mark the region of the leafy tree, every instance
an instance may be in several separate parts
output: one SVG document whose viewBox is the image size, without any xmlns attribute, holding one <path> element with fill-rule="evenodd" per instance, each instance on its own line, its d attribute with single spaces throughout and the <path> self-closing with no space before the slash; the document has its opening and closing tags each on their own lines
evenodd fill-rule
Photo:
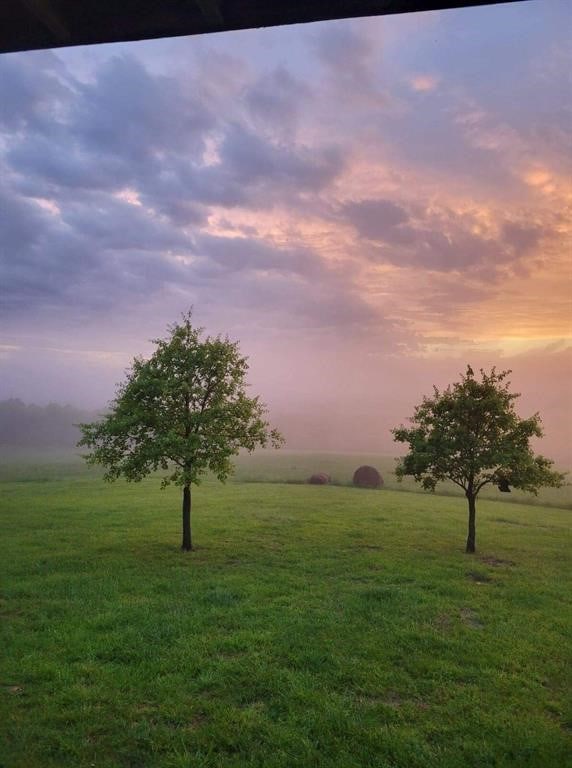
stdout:
<svg viewBox="0 0 572 768">
<path fill-rule="evenodd" d="M 105 479 L 112 481 L 122 476 L 129 481 L 139 481 L 158 468 L 165 472 L 161 487 L 173 483 L 183 487 L 183 527 L 182 550 L 192 550 L 191 525 L 191 485 L 200 483 L 201 475 L 210 470 L 222 482 L 233 470 L 231 459 L 243 448 L 249 451 L 269 445 L 277 447 L 283 442 L 281 435 L 265 420 L 266 406 L 256 397 L 247 397 L 245 377 L 248 370 L 247 358 L 240 356 L 238 344 L 221 337 L 203 337 L 203 329 L 193 327 L 189 311 L 180 323 L 170 326 L 168 338 L 152 340 L 157 347 L 149 360 L 135 358 L 124 383 L 120 385 L 109 412 L 101 421 L 79 424 L 83 437 L 78 444 L 91 450 L 84 458 L 91 464 L 102 464 L 106 469 Z"/>
<path fill-rule="evenodd" d="M 527 419 L 521 419 L 516 412 L 514 402 L 521 395 L 509 392 L 510 382 L 505 381 L 511 371 L 496 372 L 495 367 L 488 374 L 481 369 L 481 379 L 477 379 L 470 365 L 460 381 L 441 391 L 434 387 L 433 397 L 426 397 L 415 409 L 410 428 L 401 426 L 392 430 L 395 441 L 408 444 L 409 452 L 399 461 L 396 472 L 399 479 L 411 474 L 427 490 L 433 491 L 439 481 L 449 480 L 462 488 L 468 501 L 469 515 L 466 553 L 475 553 L 476 499 L 481 489 L 488 484 L 497 484 L 501 490 L 509 491 L 511 486 L 536 494 L 541 486 L 560 487 L 564 480 L 564 474 L 552 470 L 553 462 L 543 456 L 534 454 L 529 442 L 531 438 L 543 436 L 540 416 L 536 414 Z"/>
</svg>

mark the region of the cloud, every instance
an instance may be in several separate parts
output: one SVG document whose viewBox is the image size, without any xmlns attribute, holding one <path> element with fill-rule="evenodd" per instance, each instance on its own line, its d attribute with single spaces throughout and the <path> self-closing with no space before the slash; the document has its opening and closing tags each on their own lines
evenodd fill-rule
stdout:
<svg viewBox="0 0 572 768">
<path fill-rule="evenodd" d="M 264 186 L 269 192 L 274 186 L 280 191 L 319 191 L 333 181 L 343 168 L 343 159 L 339 150 L 328 146 L 318 149 L 301 146 L 285 145 L 268 141 L 238 125 L 232 125 L 227 131 L 220 148 L 220 173 L 224 173 L 229 180 L 237 186 L 249 188 Z M 210 170 L 214 175 L 219 171 L 218 167 Z"/>
<path fill-rule="evenodd" d="M 50 121 L 56 117 L 61 106 L 73 98 L 73 91 L 65 76 L 65 69 L 56 55 L 48 51 L 43 51 L 25 56 L 3 55 L 0 59 L 0 80 L 2 84 L 2 98 L 0 102 L 0 130 L 9 131 L 32 130 L 48 131 Z"/>
<path fill-rule="evenodd" d="M 101 252 L 109 250 L 118 251 L 154 251 L 189 250 L 192 240 L 181 230 L 174 227 L 159 215 L 140 206 L 134 205 L 112 196 L 94 193 L 75 203 L 69 201 L 62 211 L 62 222 L 69 230 L 82 236 Z"/>
<path fill-rule="evenodd" d="M 459 213 L 444 207 L 424 207 L 420 201 L 410 201 L 408 211 L 401 205 L 385 199 L 369 199 L 344 203 L 340 210 L 341 220 L 350 224 L 363 239 L 371 242 L 365 250 L 369 258 L 379 263 L 391 263 L 399 266 L 446 272 L 455 272 L 479 277 L 487 283 L 494 282 L 504 271 L 506 267 L 523 268 L 526 256 L 537 247 L 542 238 L 549 238 L 555 234 L 551 227 L 514 220 L 501 220 L 497 225 L 489 223 L 484 227 L 478 216 L 467 213 Z"/>
<path fill-rule="evenodd" d="M 279 270 L 259 273 L 248 270 L 242 273 L 230 282 L 224 284 L 225 294 L 236 306 L 244 310 L 251 310 L 254 306 L 263 317 L 266 329 L 279 330 L 287 328 L 308 334 L 299 338 L 300 345 L 305 348 L 309 340 L 323 333 L 330 334 L 339 341 L 353 337 L 356 332 L 365 333 L 371 332 L 376 338 L 383 335 L 387 347 L 392 348 L 403 335 L 397 328 L 394 322 L 385 317 L 382 311 L 370 305 L 360 293 L 356 285 L 351 285 L 332 274 L 306 280 L 295 274 L 289 274 Z"/>
<path fill-rule="evenodd" d="M 208 206 L 243 206 L 266 207 L 283 198 L 319 192 L 341 173 L 343 162 L 340 150 L 333 144 L 317 148 L 296 143 L 289 133 L 300 109 L 299 97 L 308 89 L 280 67 L 245 89 L 245 102 L 257 125 L 268 125 L 272 130 L 259 132 L 233 114 L 229 119 L 224 109 L 215 112 L 207 96 L 214 84 L 205 89 L 194 72 L 185 79 L 152 73 L 134 57 L 124 54 L 103 62 L 89 82 L 76 81 L 64 70 L 66 85 L 64 91 L 61 79 L 46 76 L 43 82 L 42 100 L 56 106 L 46 121 L 29 125 L 26 133 L 9 133 L 4 158 L 20 194 L 63 198 L 94 190 L 116 192 L 131 187 L 146 206 L 168 216 L 177 227 L 203 223 Z M 21 77 L 18 67 L 7 70 L 8 92 L 18 93 Z M 33 113 L 36 102 L 32 96 L 21 105 Z"/>
<path fill-rule="evenodd" d="M 264 323 L 267 328 L 299 328 L 311 332 L 334 332 L 340 338 L 349 336 L 359 328 L 379 338 L 383 335 L 385 346 L 392 347 L 406 335 L 384 313 L 382 307 L 377 307 L 368 302 L 347 265 L 333 264 L 308 247 L 280 247 L 252 237 L 219 237 L 203 235 L 197 239 L 196 254 L 199 260 L 195 271 L 201 282 L 201 297 L 203 302 L 215 301 L 217 295 L 224 295 L 229 305 L 251 312 L 255 308 L 257 314 L 265 317 Z"/>
<path fill-rule="evenodd" d="M 409 79 L 409 84 L 412 89 L 417 92 L 429 92 L 434 90 L 438 87 L 440 80 L 437 76 L 428 74 L 418 74 Z"/>
<path fill-rule="evenodd" d="M 205 302 L 212 306 L 212 317 L 240 312 L 262 326 L 271 315 L 273 327 L 360 329 L 425 326 L 413 307 L 415 295 L 446 331 L 466 306 L 479 306 L 511 279 L 527 280 L 542 256 L 546 272 L 562 247 L 565 221 L 557 159 L 567 141 L 566 116 L 554 99 L 556 82 L 563 82 L 561 59 L 551 52 L 534 81 L 517 83 L 517 93 L 531 92 L 546 115 L 559 114 L 549 131 L 558 140 L 548 156 L 549 135 L 541 135 L 533 97 L 514 99 L 510 72 L 504 71 L 493 89 L 474 82 L 474 67 L 492 83 L 489 61 L 456 61 L 465 27 L 451 14 L 442 18 L 445 44 L 435 47 L 434 25 L 405 25 L 398 35 L 398 19 L 352 21 L 273 31 L 271 47 L 255 32 L 200 41 L 185 40 L 8 57 L 0 61 L 5 97 L 0 107 L 0 161 L 5 195 L 2 257 L 4 318 L 52 317 L 81 312 L 94 318 L 129 311 L 163 296 L 166 307 Z M 478 51 L 493 33 L 483 27 L 474 31 Z M 494 29 L 494 55 L 502 58 L 501 31 Z"/>
<path fill-rule="evenodd" d="M 74 133 L 83 148 L 118 156 L 128 162 L 151 161 L 160 152 L 197 156 L 203 149 L 205 133 L 213 126 L 215 119 L 191 82 L 188 89 L 176 78 L 151 73 L 131 55 L 115 56 L 98 70 L 96 81 L 78 85 L 79 93 L 71 108 L 70 119 Z"/>
<path fill-rule="evenodd" d="M 404 208 L 391 200 L 377 199 L 371 199 L 345 203 L 342 207 L 342 213 L 362 237 L 374 240 L 392 239 L 396 227 L 409 221 L 409 215 Z"/>
<path fill-rule="evenodd" d="M 341 172 L 344 160 L 336 146 L 309 147 L 270 133 L 257 133 L 250 123 L 215 113 L 204 94 L 217 89 L 214 83 L 202 90 L 195 72 L 185 79 L 154 73 L 131 54 L 114 55 L 95 68 L 90 78 L 76 80 L 57 56 L 50 54 L 42 59 L 47 65 L 36 74 L 24 55 L 2 64 L 7 86 L 3 122 L 4 138 L 0 148 L 5 171 L 1 210 L 2 248 L 0 263 L 3 291 L 3 316 L 44 313 L 49 310 L 93 312 L 112 309 L 176 286 L 192 293 L 207 280 L 224 280 L 235 270 L 296 272 L 307 274 L 321 269 L 311 249 L 278 249 L 260 240 L 219 242 L 206 232 L 212 208 L 263 209 L 321 193 Z M 246 92 L 249 114 L 270 125 L 295 120 L 296 96 L 305 88 L 284 70 L 277 68 L 266 77 L 258 78 Z M 205 160 L 205 152 L 214 140 L 215 152 Z M 223 57 L 222 78 L 232 60 Z"/>
<path fill-rule="evenodd" d="M 362 28 L 350 23 L 339 22 L 327 25 L 320 30 L 313 39 L 314 49 L 319 60 L 332 73 L 362 87 L 370 82 L 373 76 L 373 70 L 376 54 L 376 49 L 371 40 L 364 32 Z"/>
<path fill-rule="evenodd" d="M 246 270 L 269 271 L 302 275 L 309 278 L 316 277 L 323 277 L 328 271 L 327 265 L 315 252 L 307 248 L 284 248 L 276 247 L 263 240 L 246 237 L 219 237 L 206 234 L 197 237 L 196 252 L 200 255 L 205 256 L 211 261 L 222 267 L 225 273 L 237 272 Z"/>
<path fill-rule="evenodd" d="M 520 222 L 506 221 L 502 223 L 501 232 L 501 237 L 503 242 L 510 247 L 515 255 L 520 256 L 524 255 L 536 248 L 542 236 L 547 236 L 551 234 L 549 228 Z"/>
<path fill-rule="evenodd" d="M 295 131 L 305 109 L 309 107 L 311 91 L 308 85 L 297 79 L 281 65 L 270 72 L 265 74 L 245 90 L 244 99 L 251 115 L 259 128 L 267 129 L 285 138 Z"/>
<path fill-rule="evenodd" d="M 143 291 L 148 294 L 157 290 L 174 276 L 173 266 L 162 260 L 161 253 L 168 248 L 189 248 L 189 240 L 159 220 L 154 220 L 135 207 L 114 198 L 92 195 L 78 203 L 63 206 L 62 216 L 55 215 L 34 202 L 0 189 L 0 229 L 3 234 L 0 255 L 0 282 L 2 286 L 2 301 L 0 310 L 5 317 L 16 312 L 21 318 L 54 308 L 65 309 L 80 305 L 87 309 L 115 306 L 128 296 Z"/>
<path fill-rule="evenodd" d="M 363 25 L 350 22 L 333 22 L 324 26 L 311 38 L 314 52 L 325 74 L 327 88 L 337 107 L 341 98 L 346 105 L 374 108 L 384 108 L 387 104 L 387 94 L 381 87 L 381 71 L 379 65 L 379 45 L 375 44 L 375 39 Z"/>
</svg>

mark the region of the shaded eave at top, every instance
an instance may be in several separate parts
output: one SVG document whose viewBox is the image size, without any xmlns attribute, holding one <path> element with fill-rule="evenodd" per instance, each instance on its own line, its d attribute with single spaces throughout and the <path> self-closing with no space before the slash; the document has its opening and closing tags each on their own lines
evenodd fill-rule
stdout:
<svg viewBox="0 0 572 768">
<path fill-rule="evenodd" d="M 514 2 L 523 0 L 0 0 L 0 53 L 46 48 L 116 42 L 189 35 L 364 16 L 371 16 L 495 4 L 501 2 Z"/>
</svg>

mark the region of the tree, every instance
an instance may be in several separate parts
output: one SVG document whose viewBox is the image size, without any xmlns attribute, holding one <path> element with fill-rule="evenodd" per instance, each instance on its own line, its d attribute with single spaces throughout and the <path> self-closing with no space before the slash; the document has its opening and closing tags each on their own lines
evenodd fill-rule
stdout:
<svg viewBox="0 0 572 768">
<path fill-rule="evenodd" d="M 170 325 L 168 338 L 152 340 L 157 347 L 149 360 L 135 358 L 124 383 L 120 385 L 109 412 L 101 421 L 79 424 L 83 436 L 78 444 L 91 450 L 84 458 L 91 464 L 102 464 L 106 469 L 105 479 L 112 481 L 122 476 L 129 481 L 141 481 L 146 475 L 160 469 L 167 473 L 162 479 L 161 488 L 173 483 L 183 487 L 182 521 L 183 525 L 182 550 L 192 550 L 191 523 L 191 485 L 199 483 L 202 475 L 209 470 L 223 483 L 233 470 L 231 459 L 243 448 L 251 452 L 257 447 L 278 446 L 284 441 L 278 431 L 271 428 L 266 418 L 266 407 L 257 397 L 249 398 L 246 392 L 247 358 L 241 356 L 237 343 L 221 337 L 203 337 L 203 329 L 193 327 L 189 311 L 179 324 Z"/>
<path fill-rule="evenodd" d="M 536 414 L 527 419 L 521 419 L 515 411 L 515 401 L 520 395 L 509 391 L 510 383 L 505 379 L 512 371 L 497 372 L 494 367 L 488 375 L 481 369 L 481 379 L 477 379 L 469 365 L 460 381 L 441 391 L 434 387 L 433 397 L 425 397 L 420 405 L 416 407 L 410 428 L 401 426 L 392 430 L 395 441 L 408 444 L 409 452 L 399 461 L 396 472 L 399 479 L 411 475 L 427 490 L 433 491 L 439 481 L 450 480 L 464 490 L 468 503 L 469 514 L 466 553 L 474 553 L 476 546 L 476 499 L 482 488 L 488 484 L 495 484 L 507 492 L 511 486 L 536 494 L 541 486 L 560 487 L 564 480 L 564 474 L 552 470 L 553 462 L 543 456 L 534 454 L 530 445 L 530 438 L 543 436 L 540 416 Z"/>
</svg>

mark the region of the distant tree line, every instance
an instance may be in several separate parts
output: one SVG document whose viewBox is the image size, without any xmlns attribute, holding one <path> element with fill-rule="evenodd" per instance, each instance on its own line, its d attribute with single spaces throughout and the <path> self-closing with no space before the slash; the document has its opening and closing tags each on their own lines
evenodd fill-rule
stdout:
<svg viewBox="0 0 572 768">
<path fill-rule="evenodd" d="M 77 424 L 90 420 L 97 417 L 97 413 L 75 408 L 69 405 L 61 405 L 53 403 L 45 406 L 24 403 L 21 399 L 14 398 L 0 401 L 0 445 L 36 448 L 49 446 L 70 447 L 75 447 L 81 435 Z"/>
</svg>

